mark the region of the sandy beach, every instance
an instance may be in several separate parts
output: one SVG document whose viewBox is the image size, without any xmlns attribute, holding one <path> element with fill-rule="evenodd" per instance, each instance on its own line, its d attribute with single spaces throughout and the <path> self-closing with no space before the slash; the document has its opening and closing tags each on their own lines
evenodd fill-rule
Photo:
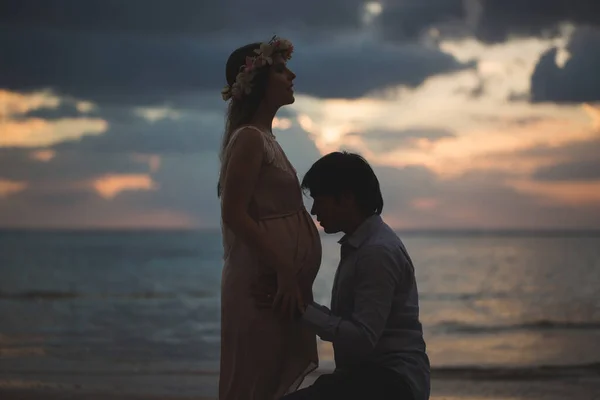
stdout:
<svg viewBox="0 0 600 400">
<path fill-rule="evenodd" d="M 190 399 L 201 400 L 216 399 L 217 375 L 199 372 L 151 374 L 139 373 L 75 373 L 36 373 L 20 374 L 0 373 L 0 398 L 4 400 L 63 399 L 78 399 L 93 400 L 100 399 L 123 400 L 181 400 Z M 570 398 L 580 400 L 600 400 L 600 367 L 586 368 L 565 370 L 551 368 L 534 373 L 516 370 L 509 374 L 492 370 L 465 372 L 446 371 L 442 369 L 434 371 L 432 386 L 432 400 L 560 400 Z M 305 385 L 310 384 L 319 374 L 315 373 L 305 380 Z"/>
</svg>

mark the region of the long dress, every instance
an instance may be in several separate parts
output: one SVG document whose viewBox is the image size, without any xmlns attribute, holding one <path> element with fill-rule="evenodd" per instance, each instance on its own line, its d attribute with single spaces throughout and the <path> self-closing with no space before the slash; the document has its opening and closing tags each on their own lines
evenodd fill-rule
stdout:
<svg viewBox="0 0 600 400">
<path fill-rule="evenodd" d="M 318 366 L 316 335 L 301 324 L 299 319 L 283 320 L 270 309 L 258 308 L 250 292 L 254 283 L 258 282 L 260 286 L 269 285 L 276 291 L 277 280 L 275 272 L 265 264 L 264 258 L 236 237 L 226 225 L 222 224 L 224 252 L 224 266 L 222 271 L 221 296 L 221 350 L 219 392 L 219 400 L 273 400 L 296 390 L 306 375 Z M 312 301 L 312 285 L 319 269 L 322 253 L 320 238 L 313 222 L 302 201 L 302 192 L 294 169 L 272 134 L 250 126 L 263 134 L 265 155 L 251 201 L 249 213 L 273 245 L 293 257 L 296 272 L 305 301 Z M 233 146 L 242 127 L 232 134 L 229 146 Z"/>
</svg>

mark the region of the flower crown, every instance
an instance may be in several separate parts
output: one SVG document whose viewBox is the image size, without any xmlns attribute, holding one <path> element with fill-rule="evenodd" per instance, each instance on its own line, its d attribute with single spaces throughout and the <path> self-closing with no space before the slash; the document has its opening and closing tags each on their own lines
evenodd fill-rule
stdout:
<svg viewBox="0 0 600 400">
<path fill-rule="evenodd" d="M 261 43 L 259 48 L 254 50 L 255 56 L 248 56 L 245 60 L 245 64 L 241 66 L 233 84 L 225 86 L 221 92 L 223 100 L 227 101 L 232 98 L 240 99 L 244 95 L 250 94 L 252 90 L 252 81 L 258 69 L 268 65 L 272 65 L 273 61 L 273 56 L 280 53 L 286 62 L 290 59 L 293 51 L 293 46 L 290 41 L 274 36 L 268 43 Z"/>
</svg>

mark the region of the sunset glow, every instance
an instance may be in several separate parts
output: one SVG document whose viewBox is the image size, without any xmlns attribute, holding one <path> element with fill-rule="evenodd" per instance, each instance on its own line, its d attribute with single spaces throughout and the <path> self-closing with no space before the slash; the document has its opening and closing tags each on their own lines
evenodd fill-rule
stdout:
<svg viewBox="0 0 600 400">
<path fill-rule="evenodd" d="M 145 191 L 157 189 L 157 186 L 149 175 L 138 174 L 136 175 L 133 174 L 129 175 L 110 175 L 99 178 L 94 181 L 93 185 L 98 194 L 107 199 L 113 199 L 120 193 L 124 191 L 136 191 L 143 190 Z"/>
<path fill-rule="evenodd" d="M 49 146 L 65 140 L 82 138 L 81 137 L 87 135 L 97 135 L 102 133 L 107 130 L 108 126 L 106 121 L 99 119 L 75 118 L 66 118 L 53 121 L 50 121 L 39 118 L 33 118 L 25 120 L 10 120 L 4 123 L 0 122 L 0 129 L 3 133 L 0 137 L 0 147 L 32 147 Z"/>
<path fill-rule="evenodd" d="M 28 184 L 25 182 L 12 181 L 3 179 L 0 179 L 0 198 L 7 197 L 11 195 L 19 192 L 27 188 Z"/>
<path fill-rule="evenodd" d="M 288 65 L 294 73 L 294 102 L 280 109 L 271 123 L 277 139 L 300 178 L 320 156 L 341 150 L 359 153 L 373 166 L 383 189 L 386 219 L 395 228 L 421 228 L 600 227 L 600 88 L 597 83 L 600 60 L 594 51 L 600 44 L 600 27 L 559 19 L 546 26 L 532 24 L 525 18 L 503 19 L 513 12 L 497 3 L 474 1 L 448 3 L 366 1 L 324 18 L 306 9 L 291 23 L 286 19 L 243 27 L 270 38 L 275 25 L 284 27 L 296 50 Z M 219 155 L 228 104 L 220 97 L 228 53 L 244 43 L 225 34 L 175 30 L 178 34 L 153 36 L 104 26 L 98 34 L 81 25 L 32 28 L 17 21 L 5 32 L 16 30 L 4 43 L 14 43 L 13 37 L 31 41 L 33 54 L 57 55 L 56 66 L 34 65 L 24 52 L 10 50 L 11 59 L 0 77 L 0 211 L 0 224 L 81 225 L 140 225 L 151 215 L 159 226 L 220 227 L 220 199 L 215 195 L 220 165 Z M 114 57 L 96 57 L 106 51 Z M 15 221 L 14 215 L 29 215 Z"/>
</svg>

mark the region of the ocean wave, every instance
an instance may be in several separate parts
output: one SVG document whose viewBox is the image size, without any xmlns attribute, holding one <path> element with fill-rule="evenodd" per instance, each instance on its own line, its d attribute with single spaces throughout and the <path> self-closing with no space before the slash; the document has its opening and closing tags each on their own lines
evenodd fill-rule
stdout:
<svg viewBox="0 0 600 400">
<path fill-rule="evenodd" d="M 461 322 L 451 321 L 443 322 L 432 326 L 432 329 L 439 330 L 450 333 L 481 334 L 506 332 L 528 330 L 540 330 L 544 331 L 555 330 L 600 330 L 600 321 L 562 321 L 540 320 L 517 324 L 505 325 L 482 325 L 466 324 Z"/>
<path fill-rule="evenodd" d="M 600 363 L 595 363 L 576 365 L 550 365 L 517 367 L 503 366 L 432 366 L 431 375 L 433 379 L 470 380 L 526 381 L 533 380 L 585 378 L 600 378 Z M 134 375 L 143 375 L 147 374 L 156 375 L 203 376 L 219 375 L 219 369 L 218 362 L 205 362 L 198 368 L 182 368 L 172 367 L 166 368 L 158 364 L 151 365 L 145 368 L 140 366 L 134 370 L 130 369 L 124 370 L 117 367 L 109 371 L 96 371 L 92 374 L 109 375 L 113 374 L 121 376 Z M 317 376 L 326 373 L 331 373 L 335 368 L 335 364 L 331 362 L 321 362 L 319 368 L 309 375 Z M 91 374 L 87 371 L 73 370 L 60 372 L 71 375 Z M 45 374 L 54 372 L 43 370 L 27 371 L 27 373 Z M 24 372 L 20 370 L 13 372 L 23 374 Z"/>
<path fill-rule="evenodd" d="M 478 379 L 487 380 L 521 380 L 544 379 L 550 379 L 570 377 L 600 376 L 600 362 L 595 363 L 572 365 L 551 365 L 516 367 L 507 367 L 503 366 L 493 367 L 465 366 L 431 367 L 432 377 L 440 379 L 467 379 L 474 380 Z"/>
<path fill-rule="evenodd" d="M 459 301 L 470 300 L 493 299 L 501 299 L 514 298 L 514 293 L 508 292 L 481 292 L 479 293 L 420 293 L 419 297 L 421 301 Z"/>
<path fill-rule="evenodd" d="M 60 291 L 35 290 L 15 293 L 6 293 L 0 292 L 0 300 L 16 300 L 29 301 L 33 300 L 52 301 L 79 299 L 93 299 L 97 300 L 108 299 L 128 299 L 132 300 L 155 299 L 175 299 L 183 297 L 203 299 L 215 297 L 215 293 L 204 291 L 192 291 L 176 293 L 170 292 L 156 292 L 148 291 L 125 293 L 87 293 L 71 291 Z"/>
</svg>

